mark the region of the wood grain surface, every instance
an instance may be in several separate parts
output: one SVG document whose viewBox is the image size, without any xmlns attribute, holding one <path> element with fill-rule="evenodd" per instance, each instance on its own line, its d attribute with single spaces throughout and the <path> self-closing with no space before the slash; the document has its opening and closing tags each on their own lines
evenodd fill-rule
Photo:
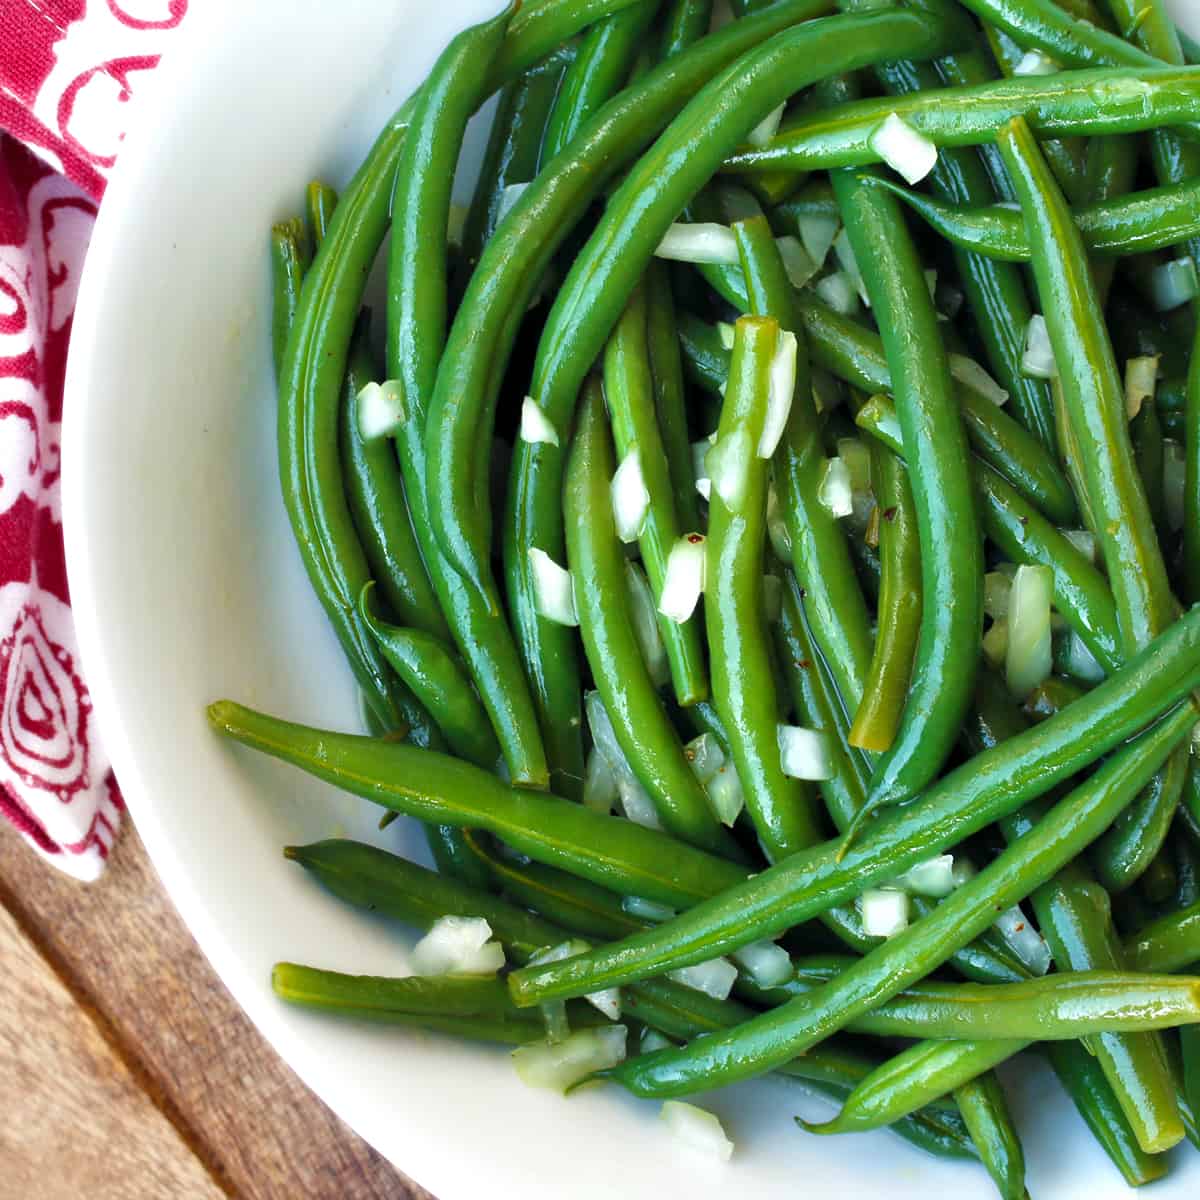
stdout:
<svg viewBox="0 0 1200 1200">
<path fill-rule="evenodd" d="M 148 1200 L 229 1196 L 242 1200 L 431 1200 L 429 1194 L 394 1170 L 319 1102 L 260 1037 L 214 975 L 167 899 L 131 823 L 127 821 L 108 871 L 97 884 L 79 885 L 40 861 L 9 828 L 0 829 L 0 1097 L 0 1200 Z"/>
</svg>

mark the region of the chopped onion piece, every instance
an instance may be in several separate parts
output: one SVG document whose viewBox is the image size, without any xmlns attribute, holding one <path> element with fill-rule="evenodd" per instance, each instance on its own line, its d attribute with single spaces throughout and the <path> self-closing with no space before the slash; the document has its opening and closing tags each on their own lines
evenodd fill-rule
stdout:
<svg viewBox="0 0 1200 1200">
<path fill-rule="evenodd" d="M 711 479 L 706 477 L 696 478 L 696 490 L 706 502 L 711 501 Z"/>
<path fill-rule="evenodd" d="M 869 137 L 868 144 L 883 161 L 912 185 L 925 178 L 936 165 L 938 154 L 935 144 L 920 133 L 895 113 L 891 113 Z"/>
<path fill-rule="evenodd" d="M 647 669 L 656 687 L 663 687 L 669 678 L 669 667 L 659 625 L 651 587 L 642 569 L 635 563 L 626 558 L 625 562 L 632 627 Z"/>
<path fill-rule="evenodd" d="M 757 986 L 767 988 L 777 986 L 791 979 L 794 972 L 793 963 L 787 951 L 773 941 L 763 940 L 745 945 L 730 954 L 735 963 L 747 973 Z"/>
<path fill-rule="evenodd" d="M 869 295 L 847 231 L 843 228 L 834 239 L 833 247 L 841 268 L 866 306 L 870 307 Z"/>
<path fill-rule="evenodd" d="M 800 289 L 816 275 L 820 267 L 810 256 L 799 239 L 789 234 L 775 239 L 789 281 L 793 288 Z"/>
<path fill-rule="evenodd" d="M 392 434 L 404 423 L 406 416 L 402 386 L 399 380 L 388 380 L 382 384 L 374 382 L 367 383 L 356 395 L 356 412 L 358 428 L 363 441 L 369 442 Z"/>
<path fill-rule="evenodd" d="M 1095 537 L 1089 530 L 1081 529 L 1061 530 L 1066 538 L 1086 557 L 1094 564 L 1097 560 L 1097 545 Z"/>
<path fill-rule="evenodd" d="M 773 624 L 780 620 L 782 612 L 782 583 L 778 576 L 770 573 L 763 576 L 763 608 L 764 616 L 768 624 Z"/>
<path fill-rule="evenodd" d="M 547 444 L 556 446 L 560 444 L 558 433 L 541 408 L 531 397 L 526 397 L 522 405 L 519 436 L 522 441 L 531 444 Z"/>
<path fill-rule="evenodd" d="M 1062 670 L 1069 675 L 1086 683 L 1097 684 L 1106 677 L 1106 672 L 1096 659 L 1086 644 L 1074 630 L 1069 630 L 1066 636 L 1062 664 Z"/>
<path fill-rule="evenodd" d="M 725 763 L 706 785 L 706 791 L 709 802 L 718 820 L 727 827 L 733 827 L 745 804 L 744 793 L 735 769 L 731 763 Z"/>
<path fill-rule="evenodd" d="M 633 772 L 618 741 L 602 698 L 595 690 L 585 693 L 585 709 L 593 741 L 597 749 L 606 759 L 616 782 L 621 808 L 628 818 L 649 827 L 659 827 L 657 815 L 652 802 Z"/>
<path fill-rule="evenodd" d="M 1127 360 L 1125 370 L 1125 394 L 1127 419 L 1131 420 L 1137 416 L 1145 401 L 1154 399 L 1156 390 L 1158 366 L 1160 355 L 1138 357 Z"/>
<path fill-rule="evenodd" d="M 984 612 L 994 619 L 1004 618 L 1008 617 L 1012 580 L 1010 576 L 996 570 L 984 575 Z"/>
<path fill-rule="evenodd" d="M 789 531 L 782 513 L 777 490 L 773 483 L 768 487 L 766 511 L 766 520 L 768 535 L 774 553 L 782 562 L 791 563 L 792 545 Z"/>
<path fill-rule="evenodd" d="M 847 465 L 851 487 L 854 492 L 869 492 L 871 488 L 871 477 L 870 454 L 865 444 L 859 438 L 839 438 L 837 442 L 838 457 Z"/>
<path fill-rule="evenodd" d="M 721 438 L 710 449 L 706 457 L 707 473 L 711 482 L 711 490 L 723 500 L 728 507 L 735 508 L 742 500 L 754 451 L 753 444 L 749 432 L 742 427 L 731 431 Z"/>
<path fill-rule="evenodd" d="M 675 910 L 665 905 L 640 897 L 628 895 L 622 898 L 621 905 L 622 909 L 629 914 L 655 923 L 659 923 L 672 919 L 676 914 Z"/>
<path fill-rule="evenodd" d="M 977 361 L 963 355 L 952 353 L 949 357 L 949 364 L 952 377 L 982 397 L 989 400 L 998 406 L 1004 405 L 1009 395 Z"/>
<path fill-rule="evenodd" d="M 949 895 L 956 887 L 953 873 L 954 859 L 952 855 L 945 854 L 915 865 L 894 881 L 893 886 L 909 893 L 935 898 L 941 898 Z"/>
<path fill-rule="evenodd" d="M 1021 368 L 1024 374 L 1037 378 L 1052 379 L 1058 375 L 1054 354 L 1045 320 L 1041 314 L 1033 314 L 1027 327 L 1025 348 L 1022 359 Z"/>
<path fill-rule="evenodd" d="M 906 929 L 909 923 L 909 897 L 905 892 L 886 888 L 872 888 L 864 891 L 859 898 L 863 929 L 866 936 L 888 938 Z"/>
<path fill-rule="evenodd" d="M 1164 501 L 1168 525 L 1172 530 L 1177 531 L 1183 529 L 1185 518 L 1185 482 L 1186 464 L 1184 448 L 1180 443 L 1172 439 L 1163 439 L 1163 483 Z"/>
<path fill-rule="evenodd" d="M 545 1026 L 547 1043 L 560 1043 L 570 1036 L 570 1029 L 565 1000 L 549 1000 L 539 1004 Z"/>
<path fill-rule="evenodd" d="M 531 1087 L 546 1088 L 562 1092 L 595 1073 L 615 1066 L 625 1059 L 627 1030 L 622 1024 L 577 1031 L 557 1044 L 533 1043 L 520 1047 L 511 1054 L 514 1066 L 523 1083 Z"/>
<path fill-rule="evenodd" d="M 1040 934 L 1028 920 L 1019 905 L 1014 905 L 999 916 L 994 927 L 1017 956 L 1033 974 L 1038 976 L 1046 974 L 1051 964 L 1051 953 L 1047 944 Z"/>
<path fill-rule="evenodd" d="M 842 270 L 830 274 L 819 280 L 815 285 L 816 294 L 836 312 L 842 315 L 853 315 L 857 310 L 856 294 L 852 280 Z"/>
<path fill-rule="evenodd" d="M 659 1032 L 647 1026 L 643 1028 L 639 1048 L 641 1053 L 646 1054 L 659 1050 L 673 1048 L 674 1044 Z"/>
<path fill-rule="evenodd" d="M 1194 299 L 1200 291 L 1200 284 L 1194 262 L 1190 257 L 1182 257 L 1157 267 L 1151 272 L 1151 288 L 1155 307 L 1160 311 L 1169 311 Z"/>
<path fill-rule="evenodd" d="M 709 782 L 724 765 L 726 760 L 724 752 L 716 737 L 711 732 L 705 732 L 687 743 L 684 748 L 685 754 L 696 777 L 703 785 Z"/>
<path fill-rule="evenodd" d="M 613 512 L 617 535 L 622 542 L 630 543 L 638 539 L 642 531 L 649 506 L 650 498 L 643 476 L 639 450 L 635 445 L 626 454 L 618 466 L 611 483 L 611 493 Z"/>
<path fill-rule="evenodd" d="M 738 265 L 740 261 L 736 238 L 729 226 L 713 223 L 676 223 L 670 227 L 655 252 L 657 257 L 670 260 L 700 264 Z"/>
<path fill-rule="evenodd" d="M 973 862 L 967 857 L 963 855 L 956 855 L 954 862 L 952 874 L 955 887 L 960 887 L 974 877 L 978 872 Z"/>
<path fill-rule="evenodd" d="M 1013 70 L 1013 76 L 1041 76 L 1057 73 L 1061 68 L 1056 61 L 1039 50 L 1034 49 L 1026 51 Z"/>
<path fill-rule="evenodd" d="M 726 350 L 732 350 L 734 344 L 736 333 L 734 325 L 727 322 L 718 322 L 716 327 L 722 346 Z"/>
<path fill-rule="evenodd" d="M 704 589 L 706 569 L 706 539 L 702 534 L 692 533 L 684 536 L 673 546 L 669 554 L 658 611 L 675 622 L 682 623 L 690 618 Z"/>
<path fill-rule="evenodd" d="M 508 184 L 502 191 L 496 211 L 495 223 L 496 227 L 504 220 L 531 184 L 527 182 Z"/>
<path fill-rule="evenodd" d="M 625 817 L 632 822 L 651 829 L 662 829 L 661 822 L 651 797 L 640 784 L 636 782 L 623 784 L 618 780 L 621 805 Z"/>
<path fill-rule="evenodd" d="M 504 966 L 506 960 L 500 943 L 489 941 L 492 933 L 490 924 L 482 918 L 447 916 L 438 919 L 412 949 L 412 960 L 415 973 L 421 976 L 436 976 L 452 974 L 485 975 L 494 974 Z"/>
<path fill-rule="evenodd" d="M 717 1117 L 711 1113 L 696 1106 L 681 1101 L 669 1100 L 662 1103 L 661 1116 L 675 1136 L 692 1148 L 713 1156 L 722 1161 L 728 1161 L 732 1156 L 734 1145 L 728 1138 Z"/>
<path fill-rule="evenodd" d="M 818 213 L 806 213 L 799 216 L 797 223 L 800 239 L 806 252 L 819 269 L 824 263 L 838 233 L 839 223 L 836 217 Z"/>
<path fill-rule="evenodd" d="M 818 489 L 818 500 L 833 516 L 838 518 L 850 515 L 854 510 L 852 488 L 849 470 L 845 462 L 840 458 L 829 459 L 825 464 Z"/>
<path fill-rule="evenodd" d="M 587 952 L 590 948 L 588 943 L 581 938 L 570 938 L 552 946 L 546 947 L 534 953 L 529 960 L 530 965 L 542 965 L 560 962 Z"/>
<path fill-rule="evenodd" d="M 587 808 L 610 815 L 618 798 L 618 787 L 614 776 L 604 755 L 593 748 L 588 755 L 585 774 L 582 803 Z"/>
<path fill-rule="evenodd" d="M 785 111 L 785 105 L 781 105 L 772 111 L 747 135 L 747 142 L 751 145 L 758 147 L 763 147 L 771 141 L 777 133 Z"/>
<path fill-rule="evenodd" d="M 783 773 L 792 778 L 815 781 L 831 779 L 831 770 L 827 740 L 824 733 L 798 726 L 780 724 L 776 727 Z"/>
<path fill-rule="evenodd" d="M 1051 614 L 1053 571 L 1045 566 L 1020 565 L 1014 577 L 1009 599 L 1006 675 L 1009 688 L 1015 696 L 1024 697 L 1050 675 L 1052 667 Z"/>
<path fill-rule="evenodd" d="M 710 960 L 667 972 L 668 977 L 679 983 L 719 1000 L 727 999 L 737 976 L 737 968 L 727 958 L 719 957 Z"/>
<path fill-rule="evenodd" d="M 560 566 L 545 552 L 532 546 L 528 551 L 528 555 L 534 588 L 535 610 L 546 619 L 565 626 L 578 626 L 578 621 L 570 573 Z"/>
<path fill-rule="evenodd" d="M 982 651 L 985 658 L 991 667 L 998 669 L 1004 666 L 1006 660 L 1008 644 L 1008 623 L 1006 618 L 999 618 L 994 621 L 982 638 Z"/>
<path fill-rule="evenodd" d="M 776 350 L 769 369 L 768 396 L 767 409 L 757 452 L 760 458 L 771 459 L 783 434 L 793 402 L 796 382 L 798 344 L 795 335 L 789 331 L 782 331 L 779 336 Z"/>
<path fill-rule="evenodd" d="M 620 988 L 612 987 L 585 994 L 584 999 L 609 1019 L 615 1021 L 619 1019 L 621 1015 Z"/>
</svg>

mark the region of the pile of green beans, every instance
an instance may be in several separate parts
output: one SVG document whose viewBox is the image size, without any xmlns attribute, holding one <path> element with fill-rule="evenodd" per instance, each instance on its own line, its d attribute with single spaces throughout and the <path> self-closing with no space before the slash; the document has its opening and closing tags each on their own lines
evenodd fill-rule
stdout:
<svg viewBox="0 0 1200 1200">
<path fill-rule="evenodd" d="M 284 852 L 337 899 L 427 932 L 447 918 L 483 918 L 507 960 L 499 973 L 377 978 L 279 962 L 271 981 L 281 1000 L 334 1014 L 526 1048 L 621 1021 L 628 1053 L 600 1075 L 640 1097 L 681 1098 L 770 1072 L 803 1083 L 840 1107 L 828 1120 L 799 1125 L 822 1135 L 887 1127 L 925 1153 L 980 1162 L 1003 1198 L 1027 1195 L 1020 1125 L 992 1068 L 1018 1054 L 1045 1053 L 1088 1130 L 1131 1186 L 1163 1176 L 1170 1148 L 1200 1132 L 1200 769 L 1192 759 L 1200 682 L 1200 522 L 1200 68 L 1158 0 L 739 0 L 717 21 L 712 0 L 534 0 L 457 34 L 340 193 L 319 180 L 269 232 L 280 485 L 298 551 L 363 699 L 366 734 L 317 730 L 222 700 L 207 710 L 214 730 L 424 827 L 435 871 L 368 844 L 335 839 Z M 461 221 L 452 191 L 469 122 L 499 92 L 483 162 Z M 368 277 L 390 230 L 383 296 L 367 297 Z M 367 301 L 381 306 L 382 355 L 373 351 Z"/>
</svg>

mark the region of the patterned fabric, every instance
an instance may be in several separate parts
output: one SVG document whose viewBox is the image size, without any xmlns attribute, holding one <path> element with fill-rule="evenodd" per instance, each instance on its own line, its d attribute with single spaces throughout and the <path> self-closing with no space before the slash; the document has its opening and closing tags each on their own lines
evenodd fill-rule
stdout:
<svg viewBox="0 0 1200 1200">
<path fill-rule="evenodd" d="M 62 390 L 71 322 L 83 261 L 103 187 L 123 138 L 128 102 L 187 9 L 187 0 L 0 0 L 0 810 L 41 854 L 80 879 L 95 879 L 102 871 L 118 827 L 122 806 L 81 674 L 70 608 L 62 542 L 59 467 Z"/>
</svg>

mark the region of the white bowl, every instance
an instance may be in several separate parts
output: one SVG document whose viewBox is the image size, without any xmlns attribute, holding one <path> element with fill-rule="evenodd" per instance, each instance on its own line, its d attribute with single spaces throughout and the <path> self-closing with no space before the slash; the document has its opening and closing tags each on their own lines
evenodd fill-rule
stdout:
<svg viewBox="0 0 1200 1200">
<path fill-rule="evenodd" d="M 408 933 L 347 909 L 280 857 L 281 845 L 345 832 L 420 855 L 421 839 L 404 822 L 378 835 L 373 809 L 210 733 L 203 705 L 224 696 L 319 726 L 359 728 L 354 688 L 298 559 L 279 495 L 276 471 L 266 238 L 270 223 L 300 209 L 306 181 L 317 175 L 343 185 L 383 121 L 422 76 L 454 29 L 496 11 L 498 0 L 459 0 L 431 8 L 411 0 L 210 2 L 197 8 L 140 106 L 142 125 L 130 140 L 102 208 L 81 289 L 69 370 L 63 447 L 64 511 L 75 612 L 90 684 L 125 797 L 164 884 L 218 973 L 267 1038 L 325 1102 L 396 1165 L 446 1200 L 478 1196 L 537 1198 L 688 1195 L 693 1200 L 724 1200 L 728 1195 L 923 1198 L 933 1189 L 968 1200 L 993 1194 L 982 1168 L 931 1160 L 887 1133 L 825 1140 L 798 1133 L 791 1116 L 829 1111 L 793 1086 L 769 1079 L 710 1098 L 739 1147 L 728 1167 L 697 1157 L 673 1140 L 651 1106 L 609 1087 L 564 1100 L 520 1085 L 504 1051 L 343 1022 L 286 1008 L 270 994 L 269 969 L 278 958 L 370 973 L 404 973 Z M 1127 1191 L 1043 1068 L 1020 1066 L 1008 1075 L 1036 1197 L 1123 1196 Z M 1196 1194 L 1200 1163 L 1194 1156 L 1153 1191 L 1159 1200 Z"/>
</svg>

